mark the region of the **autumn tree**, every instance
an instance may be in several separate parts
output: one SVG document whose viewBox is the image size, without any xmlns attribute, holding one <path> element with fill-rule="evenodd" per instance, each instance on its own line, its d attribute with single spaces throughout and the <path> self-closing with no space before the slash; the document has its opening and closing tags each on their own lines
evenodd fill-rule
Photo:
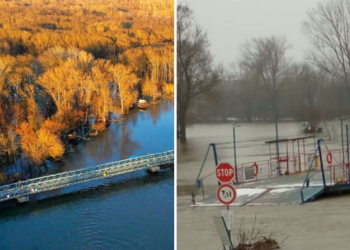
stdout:
<svg viewBox="0 0 350 250">
<path fill-rule="evenodd" d="M 18 148 L 18 143 L 16 131 L 14 126 L 9 126 L 4 134 L 0 132 L 0 147 L 2 152 L 6 154 L 7 158 L 7 160 L 11 160 L 11 158 L 16 161 L 16 155 Z"/>
<path fill-rule="evenodd" d="M 135 103 L 136 103 L 138 94 L 136 88 L 139 79 L 136 77 L 131 68 L 121 64 L 117 64 L 109 66 L 109 70 L 112 76 L 113 82 L 116 87 L 117 92 L 118 90 L 118 95 L 120 103 L 121 111 L 122 114 L 128 113 L 129 108 Z"/>
<path fill-rule="evenodd" d="M 152 97 L 153 102 L 154 101 L 158 98 L 158 92 L 160 89 L 163 83 L 162 74 L 161 76 L 162 57 L 159 50 L 149 49 L 147 51 L 148 59 L 149 57 L 150 66 L 150 70 L 148 79 L 146 79 L 146 84 L 147 82 L 148 87 L 144 88 L 145 92 L 142 92 L 146 95 Z"/>
<path fill-rule="evenodd" d="M 91 72 L 92 76 L 92 80 L 95 86 L 95 92 L 93 102 L 94 111 L 98 118 L 102 118 L 105 122 L 105 118 L 109 113 L 109 112 L 113 110 L 113 101 L 111 93 L 111 90 L 109 82 L 109 71 L 108 73 L 109 66 L 109 62 L 105 60 L 101 59 L 96 61 L 94 66 L 92 67 Z"/>
<path fill-rule="evenodd" d="M 35 99 L 35 86 L 33 84 L 25 86 L 24 91 L 26 95 L 26 106 L 25 104 L 27 120 L 33 129 L 39 129 L 39 128 L 44 121 L 44 117 L 40 114 L 40 111 L 37 103 Z"/>
<path fill-rule="evenodd" d="M 26 2 L 0 1 L 0 7 L 3 11 L 0 20 L 0 122 L 1 150 L 15 156 L 19 152 L 14 149 L 20 132 L 22 150 L 30 161 L 38 166 L 49 153 L 44 151 L 40 154 L 41 147 L 48 143 L 44 141 L 52 135 L 64 137 L 69 131 L 89 122 L 90 114 L 105 118 L 111 112 L 127 113 L 132 108 L 141 92 L 142 85 L 148 76 L 152 79 L 153 88 L 149 93 L 173 92 L 174 70 L 173 53 L 174 31 L 174 2 L 170 0 L 144 1 L 120 1 L 117 8 L 112 0 L 98 0 L 90 3 L 88 8 L 82 1 L 60 1 L 48 2 L 44 0 Z M 23 130 L 27 125 L 28 133 Z M 35 143 L 30 147 L 31 139 Z"/>
<path fill-rule="evenodd" d="M 206 33 L 197 25 L 193 23 L 193 12 L 188 6 L 179 4 L 177 8 L 177 107 L 177 116 L 181 143 L 186 141 L 186 119 L 187 112 L 193 98 L 211 90 L 214 85 L 219 81 L 218 75 L 213 66 L 212 59 L 209 49 L 209 42 Z"/>
<path fill-rule="evenodd" d="M 9 89 L 7 80 L 15 64 L 15 58 L 11 56 L 6 56 L 0 55 L 0 109 L 0 129 L 6 130 L 6 126 L 9 124 L 12 117 L 12 112 L 10 113 L 7 111 L 11 110 L 10 102 L 11 98 L 11 94 L 10 89 Z"/>
<path fill-rule="evenodd" d="M 76 106 L 76 101 L 75 97 L 79 83 L 82 79 L 82 71 L 75 67 L 72 67 L 71 58 L 61 65 L 54 68 L 48 70 L 38 78 L 37 83 L 39 83 L 42 87 L 52 98 L 57 109 L 55 117 L 59 122 L 65 123 L 67 128 L 73 126 L 75 119 L 71 120 L 66 119 L 68 114 L 72 114 Z"/>
<path fill-rule="evenodd" d="M 44 163 L 46 159 L 50 157 L 55 159 L 63 155 L 64 151 L 63 143 L 59 140 L 58 136 L 52 133 L 45 128 L 41 128 L 35 131 L 28 123 L 22 123 L 17 130 L 17 131 L 20 136 L 20 146 L 26 158 L 35 165 L 39 173 L 39 167 Z"/>
</svg>

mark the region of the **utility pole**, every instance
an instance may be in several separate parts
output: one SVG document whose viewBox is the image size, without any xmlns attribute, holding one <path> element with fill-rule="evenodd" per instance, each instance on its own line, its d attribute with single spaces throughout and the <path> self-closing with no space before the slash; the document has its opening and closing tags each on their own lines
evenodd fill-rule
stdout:
<svg viewBox="0 0 350 250">
<path fill-rule="evenodd" d="M 343 166 L 345 161 L 344 150 L 344 140 L 343 136 L 344 138 L 343 129 L 343 120 L 345 120 L 349 117 L 347 116 L 342 116 L 340 117 L 341 125 L 341 137 L 342 151 L 341 155 L 342 159 L 341 161 Z"/>
<path fill-rule="evenodd" d="M 281 172 L 279 160 L 279 145 L 278 130 L 278 123 L 276 120 L 275 124 L 276 138 L 276 148 L 277 164 L 278 174 L 279 176 Z"/>
<path fill-rule="evenodd" d="M 234 154 L 234 158 L 235 174 L 235 180 L 237 185 L 238 181 L 238 172 L 237 163 L 236 148 L 236 143 L 235 128 L 240 126 L 236 124 L 233 124 L 233 140 Z"/>
</svg>

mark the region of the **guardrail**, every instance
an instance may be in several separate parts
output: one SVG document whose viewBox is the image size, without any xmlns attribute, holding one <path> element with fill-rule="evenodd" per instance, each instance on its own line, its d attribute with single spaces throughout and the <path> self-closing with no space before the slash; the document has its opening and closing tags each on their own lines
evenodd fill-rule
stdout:
<svg viewBox="0 0 350 250">
<path fill-rule="evenodd" d="M 323 141 L 322 139 L 318 139 L 317 142 L 317 147 L 315 151 L 314 155 L 309 165 L 307 173 L 300 191 L 302 203 L 306 202 L 305 201 L 303 192 L 305 188 L 309 187 L 310 182 L 310 178 L 319 173 L 320 172 L 315 172 L 311 174 L 310 174 L 311 169 L 312 169 L 317 158 L 320 162 L 320 169 L 322 174 L 323 188 L 326 188 L 326 181 L 323 166 L 321 148 L 321 142 Z"/>
<path fill-rule="evenodd" d="M 131 172 L 150 167 L 153 165 L 160 165 L 174 162 L 174 150 L 147 155 L 104 164 L 99 165 L 77 170 L 65 172 L 57 174 L 35 178 L 28 180 L 11 184 L 0 186 L 0 202 L 3 201 L 22 197 L 30 194 L 42 192 L 64 187 L 74 185 L 80 183 L 103 178 Z"/>
</svg>

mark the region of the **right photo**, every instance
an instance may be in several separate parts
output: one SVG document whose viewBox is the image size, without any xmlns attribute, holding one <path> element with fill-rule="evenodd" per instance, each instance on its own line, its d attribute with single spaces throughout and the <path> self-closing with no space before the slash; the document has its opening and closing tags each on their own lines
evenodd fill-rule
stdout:
<svg viewBox="0 0 350 250">
<path fill-rule="evenodd" d="M 347 249 L 350 242 L 347 231 L 350 220 L 348 213 L 350 206 L 350 156 L 349 143 L 350 87 L 350 0 L 267 0 L 222 0 L 214 1 L 192 0 L 177 1 L 176 39 L 177 97 L 177 250 L 213 249 L 258 250 L 282 249 L 287 250 L 306 249 L 314 250 Z"/>
</svg>

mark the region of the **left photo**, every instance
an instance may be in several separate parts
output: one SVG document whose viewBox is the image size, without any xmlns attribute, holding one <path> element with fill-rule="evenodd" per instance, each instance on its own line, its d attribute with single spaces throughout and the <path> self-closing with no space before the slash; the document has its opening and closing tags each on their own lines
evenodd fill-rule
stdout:
<svg viewBox="0 0 350 250">
<path fill-rule="evenodd" d="M 94 1 L 72 0 L 16 0 L 0 1 L 0 106 L 0 226 L 2 230 L 0 250 L 37 249 L 72 249 L 76 250 L 115 249 L 174 249 L 174 62 L 174 0 L 98 0 Z"/>
</svg>

